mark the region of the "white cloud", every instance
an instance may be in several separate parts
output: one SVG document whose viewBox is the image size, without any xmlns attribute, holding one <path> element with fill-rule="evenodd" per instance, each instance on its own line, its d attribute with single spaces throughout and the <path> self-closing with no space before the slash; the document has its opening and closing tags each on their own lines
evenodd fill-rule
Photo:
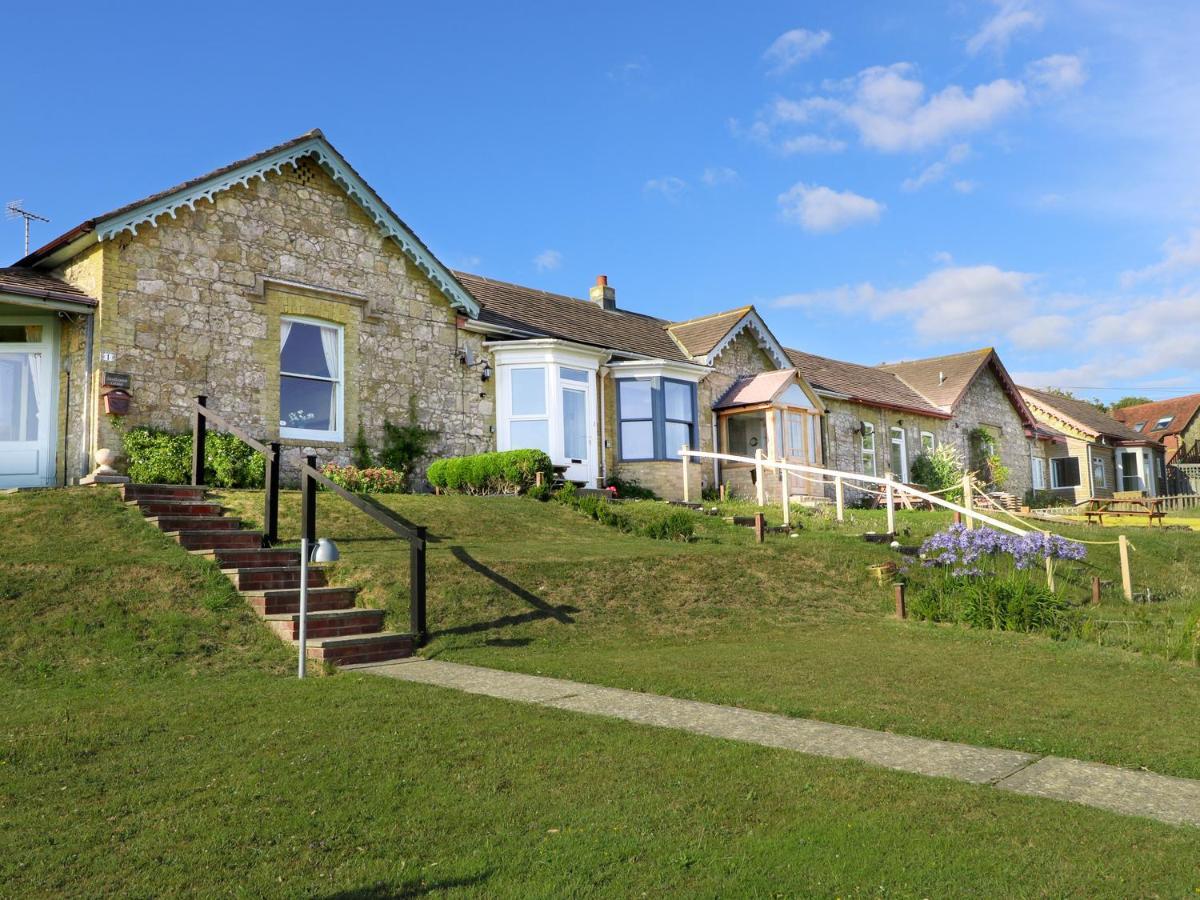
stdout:
<svg viewBox="0 0 1200 900">
<path fill-rule="evenodd" d="M 968 179 L 958 179 L 953 182 L 953 189 L 960 194 L 971 194 L 978 186 L 978 182 Z"/>
<path fill-rule="evenodd" d="M 857 132 L 863 145 L 887 152 L 913 151 L 933 146 L 957 135 L 985 129 L 1024 105 L 1027 91 L 1023 83 L 1001 78 L 969 89 L 953 84 L 930 96 L 910 62 L 866 68 L 849 80 L 823 85 L 831 93 L 798 99 L 776 98 L 760 113 L 748 130 L 731 121 L 731 130 L 784 152 L 844 149 L 841 138 L 814 133 L 820 129 L 849 128 Z M 804 129 L 801 135 L 788 134 L 795 127 Z"/>
<path fill-rule="evenodd" d="M 763 58 L 771 64 L 774 72 L 781 73 L 810 58 L 826 46 L 832 38 L 830 32 L 824 30 L 817 32 L 797 27 L 780 35 L 763 54 Z"/>
<path fill-rule="evenodd" d="M 843 109 L 842 116 L 857 128 L 864 144 L 885 151 L 915 150 L 935 144 L 952 135 L 982 129 L 1021 106 L 1025 99 L 1024 85 L 1003 78 L 977 86 L 969 92 L 953 84 L 923 102 L 924 84 L 912 76 L 914 68 L 906 62 L 886 67 L 875 67 L 860 72 L 854 98 Z"/>
<path fill-rule="evenodd" d="M 951 147 L 944 158 L 926 167 L 919 175 L 914 178 L 905 179 L 901 186 L 904 191 L 913 192 L 940 181 L 945 177 L 951 167 L 964 161 L 970 156 L 970 146 L 965 143 L 960 143 Z"/>
<path fill-rule="evenodd" d="M 801 182 L 796 184 L 777 198 L 784 220 L 799 225 L 807 231 L 817 233 L 826 233 L 838 231 L 859 223 L 878 221 L 884 209 L 884 205 L 874 200 L 849 191 L 839 192 L 825 186 L 811 186 Z"/>
<path fill-rule="evenodd" d="M 1027 350 L 1046 350 L 1061 347 L 1070 341 L 1075 331 L 1075 323 L 1070 317 L 1058 314 L 1036 315 L 1019 322 L 1010 329 L 1008 336 L 1016 347 Z"/>
<path fill-rule="evenodd" d="M 737 181 L 739 177 L 737 171 L 729 167 L 709 167 L 705 168 L 700 178 L 703 183 L 710 187 Z"/>
<path fill-rule="evenodd" d="M 966 43 L 967 52 L 973 55 L 977 54 L 982 50 L 990 47 L 1001 53 L 1005 50 L 1015 34 L 1024 29 L 1038 29 L 1044 24 L 1044 16 L 1027 0 L 998 0 L 999 9 Z"/>
<path fill-rule="evenodd" d="M 1063 94 L 1080 87 L 1087 81 L 1088 75 L 1083 61 L 1078 55 L 1056 54 L 1031 62 L 1026 68 L 1026 78 L 1031 85 L 1050 94 Z"/>
<path fill-rule="evenodd" d="M 686 181 L 676 176 L 665 176 L 657 178 L 653 178 L 646 181 L 643 186 L 644 192 L 658 193 L 669 199 L 675 199 L 686 190 L 688 186 Z"/>
<path fill-rule="evenodd" d="M 545 249 L 533 258 L 533 262 L 538 271 L 551 271 L 560 268 L 563 261 L 563 255 L 560 251 L 552 249 Z"/>
<path fill-rule="evenodd" d="M 1121 274 L 1121 282 L 1124 287 L 1130 287 L 1137 283 L 1200 266 L 1200 229 L 1193 229 L 1184 240 L 1173 238 L 1167 240 L 1163 248 L 1163 257 L 1161 261 L 1141 269 L 1127 271 Z"/>
</svg>

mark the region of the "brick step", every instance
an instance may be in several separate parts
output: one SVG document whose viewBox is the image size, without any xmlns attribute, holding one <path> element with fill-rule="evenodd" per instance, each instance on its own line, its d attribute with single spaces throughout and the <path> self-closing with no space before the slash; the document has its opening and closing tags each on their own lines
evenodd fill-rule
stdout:
<svg viewBox="0 0 1200 900">
<path fill-rule="evenodd" d="M 293 566 L 252 568 L 248 567 L 223 567 L 222 571 L 227 575 L 239 591 L 249 591 L 271 589 L 299 588 L 301 581 L 299 563 Z M 328 584 L 326 573 L 322 568 L 310 566 L 308 574 L 308 587 L 323 587 Z"/>
<path fill-rule="evenodd" d="M 214 501 L 200 501 L 189 499 L 184 500 L 174 499 L 143 499 L 126 501 L 128 506 L 138 507 L 145 516 L 218 516 L 224 515 L 225 509 L 221 504 Z"/>
<path fill-rule="evenodd" d="M 411 635 L 393 632 L 379 632 L 375 634 L 317 638 L 307 641 L 306 651 L 309 659 L 324 661 L 339 664 L 350 664 L 376 662 L 411 657 L 414 652 L 414 642 Z"/>
<path fill-rule="evenodd" d="M 203 498 L 207 489 L 203 486 L 151 484 L 126 484 L 121 487 L 122 498 L 126 500 L 147 499 L 186 499 L 199 500 Z"/>
<path fill-rule="evenodd" d="M 202 550 L 218 548 L 259 548 L 262 544 L 262 532 L 243 530 L 188 530 L 166 532 L 188 550 Z"/>
<path fill-rule="evenodd" d="M 217 548 L 193 551 L 216 563 L 223 569 L 280 567 L 291 566 L 299 566 L 299 551 L 283 549 L 269 549 L 261 548 Z"/>
<path fill-rule="evenodd" d="M 241 529 L 242 524 L 239 519 L 220 516 L 173 516 L 147 516 L 146 521 L 166 532 L 191 531 L 231 531 Z"/>
<path fill-rule="evenodd" d="M 307 636 L 309 640 L 317 638 L 378 633 L 383 628 L 384 611 L 379 609 L 352 608 L 351 609 L 310 612 L 307 618 Z M 285 640 L 297 641 L 299 636 L 299 613 L 270 614 L 264 618 L 273 630 Z"/>
<path fill-rule="evenodd" d="M 299 588 L 287 589 L 266 589 L 243 592 L 243 596 L 258 613 L 264 616 L 299 612 Z M 343 587 L 321 587 L 308 589 L 308 612 L 348 609 L 354 607 L 358 589 Z"/>
</svg>

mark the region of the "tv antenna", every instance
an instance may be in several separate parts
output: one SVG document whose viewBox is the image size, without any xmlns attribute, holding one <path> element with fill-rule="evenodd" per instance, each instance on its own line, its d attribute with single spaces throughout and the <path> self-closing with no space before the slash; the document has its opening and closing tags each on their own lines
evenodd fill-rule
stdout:
<svg viewBox="0 0 1200 900">
<path fill-rule="evenodd" d="M 24 256 L 28 256 L 30 243 L 30 220 L 35 220 L 46 223 L 51 221 L 47 218 L 23 209 L 23 200 L 13 200 L 6 205 L 6 214 L 8 218 L 14 218 L 21 217 L 24 221 Z"/>
</svg>

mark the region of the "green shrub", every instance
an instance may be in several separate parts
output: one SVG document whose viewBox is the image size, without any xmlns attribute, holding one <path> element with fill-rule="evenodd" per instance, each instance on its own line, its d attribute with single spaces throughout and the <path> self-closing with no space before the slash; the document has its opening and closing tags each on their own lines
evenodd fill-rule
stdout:
<svg viewBox="0 0 1200 900">
<path fill-rule="evenodd" d="M 936 578 L 920 585 L 910 595 L 908 609 L 914 618 L 938 622 L 948 622 L 993 630 L 1043 633 L 1055 638 L 1065 638 L 1078 633 L 1080 626 L 1079 614 L 1063 596 L 1052 591 L 1035 576 L 1027 573 L 1017 573 L 1004 577 L 952 577 Z"/>
<path fill-rule="evenodd" d="M 336 484 L 354 493 L 401 493 L 407 489 L 407 480 L 402 472 L 382 467 L 360 468 L 354 465 L 342 466 L 334 464 L 327 464 L 321 468 L 322 473 Z"/>
<path fill-rule="evenodd" d="M 366 438 L 364 429 L 361 422 L 358 427 L 355 440 L 352 451 L 352 465 L 359 469 L 371 469 L 374 465 L 374 461 Z"/>
<path fill-rule="evenodd" d="M 426 477 L 431 485 L 449 493 L 490 494 L 513 494 L 525 491 L 535 486 L 538 472 L 542 474 L 544 483 L 548 483 L 553 476 L 553 467 L 549 456 L 540 450 L 521 449 L 437 460 L 428 467 Z"/>
<path fill-rule="evenodd" d="M 938 495 L 950 502 L 960 503 L 962 499 L 961 485 L 965 470 L 960 452 L 952 445 L 944 443 L 932 451 L 923 451 L 915 457 L 911 466 L 910 477 L 913 483 L 921 486 L 929 492 L 947 491 Z"/>
<path fill-rule="evenodd" d="M 677 510 L 662 518 L 647 522 L 642 528 L 640 533 L 647 537 L 660 540 L 671 540 L 688 541 L 694 536 L 694 515 L 680 510 Z"/>
<path fill-rule="evenodd" d="M 621 478 L 619 474 L 615 473 L 604 482 L 606 487 L 615 488 L 617 497 L 623 499 L 643 499 L 654 500 L 658 498 L 654 491 L 644 487 L 634 480 Z"/>
<path fill-rule="evenodd" d="M 406 487 L 419 461 L 428 455 L 429 449 L 439 432 L 422 426 L 418 423 L 415 402 L 410 402 L 408 422 L 402 425 L 396 425 L 385 419 L 383 427 L 384 434 L 383 445 L 378 454 L 379 466 L 399 472 L 403 475 Z"/>
<path fill-rule="evenodd" d="M 1032 509 L 1049 508 L 1074 505 L 1071 500 L 1051 490 L 1039 490 L 1029 489 L 1025 495 L 1025 504 Z"/>
<path fill-rule="evenodd" d="M 553 491 L 547 484 L 538 485 L 536 484 L 527 490 L 525 494 L 529 498 L 537 500 L 541 502 L 546 502 L 552 499 L 554 495 Z"/>
<path fill-rule="evenodd" d="M 122 438 L 122 448 L 127 464 L 129 477 L 136 483 L 187 484 L 191 478 L 192 435 L 139 426 L 125 432 Z M 227 488 L 262 487 L 264 482 L 265 462 L 259 454 L 233 435 L 211 431 L 206 434 L 204 484 Z"/>
</svg>

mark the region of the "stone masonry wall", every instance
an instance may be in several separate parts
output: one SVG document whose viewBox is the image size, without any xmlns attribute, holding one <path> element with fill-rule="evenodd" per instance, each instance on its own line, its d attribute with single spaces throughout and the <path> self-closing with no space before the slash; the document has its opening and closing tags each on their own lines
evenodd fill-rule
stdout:
<svg viewBox="0 0 1200 900">
<path fill-rule="evenodd" d="M 955 423 L 958 427 L 964 459 L 969 459 L 969 432 L 976 427 L 983 427 L 992 432 L 1002 464 L 1009 469 L 1009 477 L 1002 489 L 1022 499 L 1032 485 L 1031 462 L 1033 442 L 1026 436 L 1024 423 L 992 370 L 988 367 L 978 375 L 961 400 L 955 414 Z"/>
<path fill-rule="evenodd" d="M 457 351 L 470 344 L 482 358 L 481 338 L 456 328 L 456 312 L 438 290 L 316 164 L 302 160 L 298 166 L 222 193 L 196 207 L 97 246 L 102 262 L 99 291 L 94 284 L 96 272 L 82 256 L 60 271 L 63 277 L 101 299 L 95 353 L 112 352 L 117 358 L 96 367 L 131 374 L 132 411 L 125 425 L 143 424 L 183 431 L 189 427 L 191 398 L 207 393 L 212 408 L 263 440 L 278 439 L 279 315 L 305 314 L 340 324 L 345 328 L 344 442 L 336 444 L 286 440 L 286 466 L 305 453 L 316 453 L 322 461 L 346 462 L 360 423 L 371 446 L 379 447 L 383 420 L 407 422 L 411 400 L 419 423 L 440 431 L 433 456 L 494 450 L 494 381 L 480 383 L 478 368 L 467 370 L 456 360 Z M 102 414 L 96 417 L 95 446 L 119 446 L 119 435 Z"/>
</svg>

